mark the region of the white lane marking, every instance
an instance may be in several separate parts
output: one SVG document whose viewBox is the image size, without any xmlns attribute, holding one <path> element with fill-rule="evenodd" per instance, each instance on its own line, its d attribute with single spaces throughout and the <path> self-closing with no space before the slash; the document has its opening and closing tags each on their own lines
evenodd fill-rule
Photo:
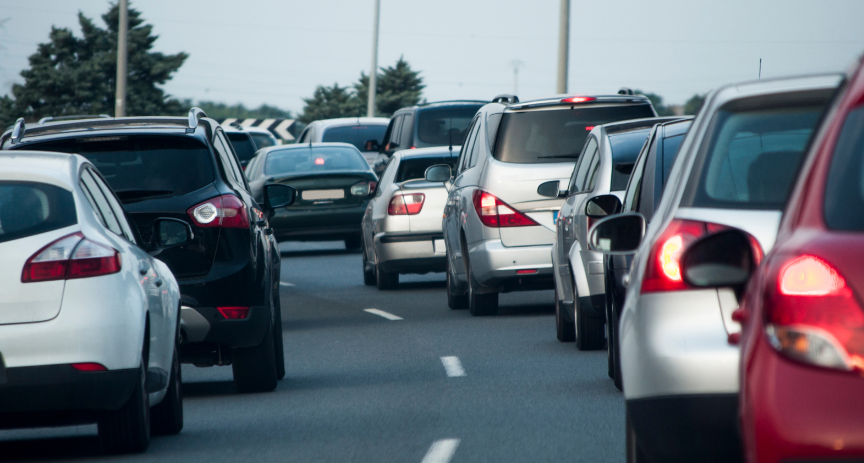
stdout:
<svg viewBox="0 0 864 463">
<path fill-rule="evenodd" d="M 280 286 L 292 287 L 296 286 L 294 284 L 286 282 L 280 282 Z"/>
<path fill-rule="evenodd" d="M 453 456 L 460 442 L 460 439 L 451 438 L 435 441 L 428 450 L 421 463 L 449 463 Z"/>
<path fill-rule="evenodd" d="M 370 308 L 372 309 L 364 309 L 364 311 L 373 314 L 378 315 L 389 320 L 403 320 L 403 318 L 378 309 Z"/>
<path fill-rule="evenodd" d="M 448 377 L 460 377 L 466 375 L 465 371 L 458 357 L 454 356 L 446 356 L 441 358 L 441 360 L 447 373 Z"/>
</svg>

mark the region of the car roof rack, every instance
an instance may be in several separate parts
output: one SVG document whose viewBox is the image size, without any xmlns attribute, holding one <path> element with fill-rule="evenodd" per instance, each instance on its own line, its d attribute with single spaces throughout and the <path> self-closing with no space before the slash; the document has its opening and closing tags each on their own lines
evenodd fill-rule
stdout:
<svg viewBox="0 0 864 463">
<path fill-rule="evenodd" d="M 57 116 L 50 116 L 41 118 L 37 123 L 41 125 L 47 122 L 56 121 L 87 119 L 107 118 L 111 118 L 111 116 L 104 114 L 97 115 L 79 115 Z"/>
<path fill-rule="evenodd" d="M 200 108 L 196 107 L 192 107 L 188 114 L 188 127 L 186 131 L 188 133 L 194 132 L 198 125 L 199 119 L 203 117 L 207 117 L 204 111 Z"/>
<path fill-rule="evenodd" d="M 25 121 L 23 117 L 17 119 L 12 132 L 10 140 L 12 144 L 18 143 L 24 135 L 25 131 Z"/>
<path fill-rule="evenodd" d="M 630 88 L 626 87 L 621 87 L 617 93 L 617 94 L 622 95 L 635 95 L 634 91 Z"/>
<path fill-rule="evenodd" d="M 493 103 L 510 104 L 514 104 L 519 102 L 518 96 L 511 94 L 501 94 L 496 96 L 491 100 Z"/>
</svg>

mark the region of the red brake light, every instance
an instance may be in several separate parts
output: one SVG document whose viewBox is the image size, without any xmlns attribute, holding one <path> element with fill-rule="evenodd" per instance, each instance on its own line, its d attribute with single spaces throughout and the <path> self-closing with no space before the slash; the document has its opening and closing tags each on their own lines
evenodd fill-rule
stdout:
<svg viewBox="0 0 864 463">
<path fill-rule="evenodd" d="M 87 363 L 77 363 L 71 364 L 73 368 L 79 371 L 89 372 L 102 371 L 107 371 L 107 368 L 103 365 L 96 363 L 89 362 Z"/>
<path fill-rule="evenodd" d="M 245 205 L 240 199 L 233 195 L 223 195 L 199 204 L 187 210 L 187 214 L 191 217 L 196 225 L 203 228 L 215 227 L 230 228 L 249 228 L 249 219 L 247 210 Z"/>
<path fill-rule="evenodd" d="M 98 244 L 84 238 L 79 244 L 72 255 L 67 274 L 67 279 L 85 278 L 116 273 L 120 272 L 121 266 L 119 253 L 114 249 Z"/>
<path fill-rule="evenodd" d="M 574 96 L 576 97 L 571 97 L 562 99 L 560 103 L 582 103 L 594 101 L 597 99 L 593 97 L 581 96 Z"/>
<path fill-rule="evenodd" d="M 388 206 L 388 215 L 414 215 L 419 214 L 425 201 L 425 195 L 421 193 L 414 193 L 416 194 L 396 195 L 392 197 Z"/>
<path fill-rule="evenodd" d="M 245 319 L 248 315 L 249 307 L 228 306 L 230 307 L 217 307 L 217 310 L 222 314 L 224 318 L 229 319 Z"/>
<path fill-rule="evenodd" d="M 474 191 L 473 197 L 473 201 L 477 215 L 483 225 L 490 227 L 508 227 L 535 226 L 539 225 L 536 221 L 516 210 L 490 193 L 478 189 Z"/>
<path fill-rule="evenodd" d="M 590 131 L 594 129 L 596 127 L 594 126 L 586 126 L 585 129 L 586 131 Z"/>
<path fill-rule="evenodd" d="M 817 257 L 806 255 L 789 262 L 780 272 L 779 290 L 781 294 L 793 296 L 814 296 L 837 295 L 846 287 L 844 279 L 829 265 Z"/>
<path fill-rule="evenodd" d="M 21 283 L 63 280 L 85 278 L 118 273 L 121 268 L 121 258 L 117 251 L 109 247 L 94 242 L 87 239 L 79 232 L 58 239 L 38 251 L 27 260 L 22 271 Z"/>
<path fill-rule="evenodd" d="M 687 289 L 687 285 L 682 280 L 680 268 L 680 257 L 688 245 L 706 233 L 706 223 L 696 221 L 673 219 L 665 230 L 660 235 L 654 244 L 649 255 L 641 289 L 641 293 L 682 290 Z"/>
<path fill-rule="evenodd" d="M 319 157 L 317 158 L 316 158 L 314 162 L 316 166 L 317 165 L 323 165 L 325 164 L 325 160 L 323 158 Z"/>
</svg>

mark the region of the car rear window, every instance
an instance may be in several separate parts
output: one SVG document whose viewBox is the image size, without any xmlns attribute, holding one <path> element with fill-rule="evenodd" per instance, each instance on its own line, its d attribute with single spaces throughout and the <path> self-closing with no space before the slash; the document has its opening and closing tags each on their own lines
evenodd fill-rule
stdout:
<svg viewBox="0 0 864 463">
<path fill-rule="evenodd" d="M 214 181 L 212 156 L 206 145 L 196 138 L 181 136 L 139 136 L 98 137 L 82 138 L 27 146 L 30 149 L 82 154 L 96 166 L 120 199 L 125 203 L 160 197 L 172 197 L 184 195 L 199 189 Z"/>
<path fill-rule="evenodd" d="M 74 200 L 71 192 L 57 186 L 34 182 L 0 181 L 0 243 L 27 237 L 63 228 L 77 223 L 77 218 Z"/>
<path fill-rule="evenodd" d="M 266 147 L 273 146 L 276 144 L 273 139 L 265 134 L 257 133 L 249 133 L 253 140 L 257 149 L 261 149 Z"/>
<path fill-rule="evenodd" d="M 611 183 L 611 191 L 625 190 L 634 165 L 639 154 L 647 138 L 650 133 L 650 129 L 641 129 L 617 133 L 609 136 L 613 165 Z"/>
<path fill-rule="evenodd" d="M 421 179 L 425 178 L 425 172 L 428 167 L 440 164 L 446 164 L 455 170 L 455 166 L 458 158 L 458 152 L 454 150 L 457 156 L 439 157 L 407 158 L 400 161 L 399 166 L 394 183 L 399 183 L 410 180 L 417 179 Z"/>
<path fill-rule="evenodd" d="M 251 137 L 248 133 L 226 132 L 226 134 L 234 149 L 240 162 L 245 164 L 247 162 L 253 157 L 257 148 Z"/>
<path fill-rule="evenodd" d="M 864 231 L 864 172 L 864 107 L 860 107 L 849 113 L 845 121 L 835 148 L 827 180 L 825 195 L 824 212 L 826 224 L 830 229 L 850 231 Z"/>
<path fill-rule="evenodd" d="M 415 144 L 419 147 L 437 146 L 462 145 L 471 122 L 477 112 L 483 105 L 479 104 L 474 105 L 468 104 L 454 106 L 423 109 L 418 111 L 417 122 L 418 131 L 417 136 L 418 140 Z"/>
<path fill-rule="evenodd" d="M 713 129 L 705 152 L 700 154 L 700 158 L 691 175 L 686 193 L 682 201 L 682 206 L 749 209 L 782 209 L 793 181 L 797 173 L 802 155 L 823 110 L 823 106 L 810 104 L 803 106 L 787 106 L 775 108 L 740 110 L 721 110 L 714 116 Z"/>
<path fill-rule="evenodd" d="M 369 171 L 369 166 L 358 150 L 347 147 L 334 147 L 296 148 L 270 151 L 266 161 L 265 171 L 267 175 L 275 175 L 298 174 L 337 171 Z"/>
<path fill-rule="evenodd" d="M 549 163 L 575 161 L 581 152 L 587 136 L 594 126 L 612 122 L 656 116 L 649 104 L 636 105 L 588 106 L 573 109 L 569 106 L 551 109 L 514 112 L 505 112 L 502 119 L 493 155 L 498 161 L 514 163 Z"/>
<path fill-rule="evenodd" d="M 381 145 L 388 125 L 378 125 L 368 124 L 366 125 L 358 125 L 335 127 L 327 128 L 322 135 L 322 142 L 338 142 L 351 144 L 361 151 L 365 151 L 365 143 L 370 140 L 375 140 Z"/>
</svg>

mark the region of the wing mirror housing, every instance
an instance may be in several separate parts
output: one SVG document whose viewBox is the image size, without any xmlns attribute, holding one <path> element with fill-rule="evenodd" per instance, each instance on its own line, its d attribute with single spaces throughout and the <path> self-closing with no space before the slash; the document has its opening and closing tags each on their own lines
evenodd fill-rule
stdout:
<svg viewBox="0 0 864 463">
<path fill-rule="evenodd" d="M 296 198 L 296 189 L 290 186 L 282 184 L 269 184 L 264 186 L 264 200 L 267 207 L 271 210 L 292 205 Z"/>
<path fill-rule="evenodd" d="M 364 151 L 371 152 L 373 151 L 376 152 L 380 151 L 379 141 L 373 139 L 365 142 L 364 147 Z"/>
<path fill-rule="evenodd" d="M 692 286 L 702 288 L 732 288 L 739 302 L 749 279 L 761 259 L 762 252 L 755 238 L 743 231 L 736 229 L 729 229 L 700 238 L 691 244 L 683 254 L 680 261 L 682 277 L 686 283 Z"/>
<path fill-rule="evenodd" d="M 177 247 L 187 243 L 196 237 L 190 225 L 186 222 L 182 220 L 171 218 L 157 218 L 153 224 L 153 231 L 152 244 L 150 254 L 156 255 L 167 249 Z"/>
<path fill-rule="evenodd" d="M 567 196 L 568 192 L 567 190 L 560 190 L 560 181 L 556 180 L 548 181 L 543 183 L 538 186 L 537 191 L 538 194 L 545 197 L 556 198 L 563 198 Z"/>
<path fill-rule="evenodd" d="M 621 212 L 622 208 L 622 204 L 620 200 L 617 196 L 610 194 L 593 197 L 586 202 L 585 213 L 587 217 L 597 219 L 604 218 Z"/>
<path fill-rule="evenodd" d="M 598 221 L 589 231 L 589 247 L 593 250 L 609 255 L 621 255 L 634 253 L 640 245 L 644 236 L 646 228 L 646 221 L 640 213 L 625 213 L 611 216 Z"/>
<path fill-rule="evenodd" d="M 442 183 L 447 181 L 452 178 L 452 171 L 449 165 L 443 164 L 439 164 L 437 165 L 433 165 L 426 169 L 424 176 L 426 181 L 436 183 Z"/>
</svg>

